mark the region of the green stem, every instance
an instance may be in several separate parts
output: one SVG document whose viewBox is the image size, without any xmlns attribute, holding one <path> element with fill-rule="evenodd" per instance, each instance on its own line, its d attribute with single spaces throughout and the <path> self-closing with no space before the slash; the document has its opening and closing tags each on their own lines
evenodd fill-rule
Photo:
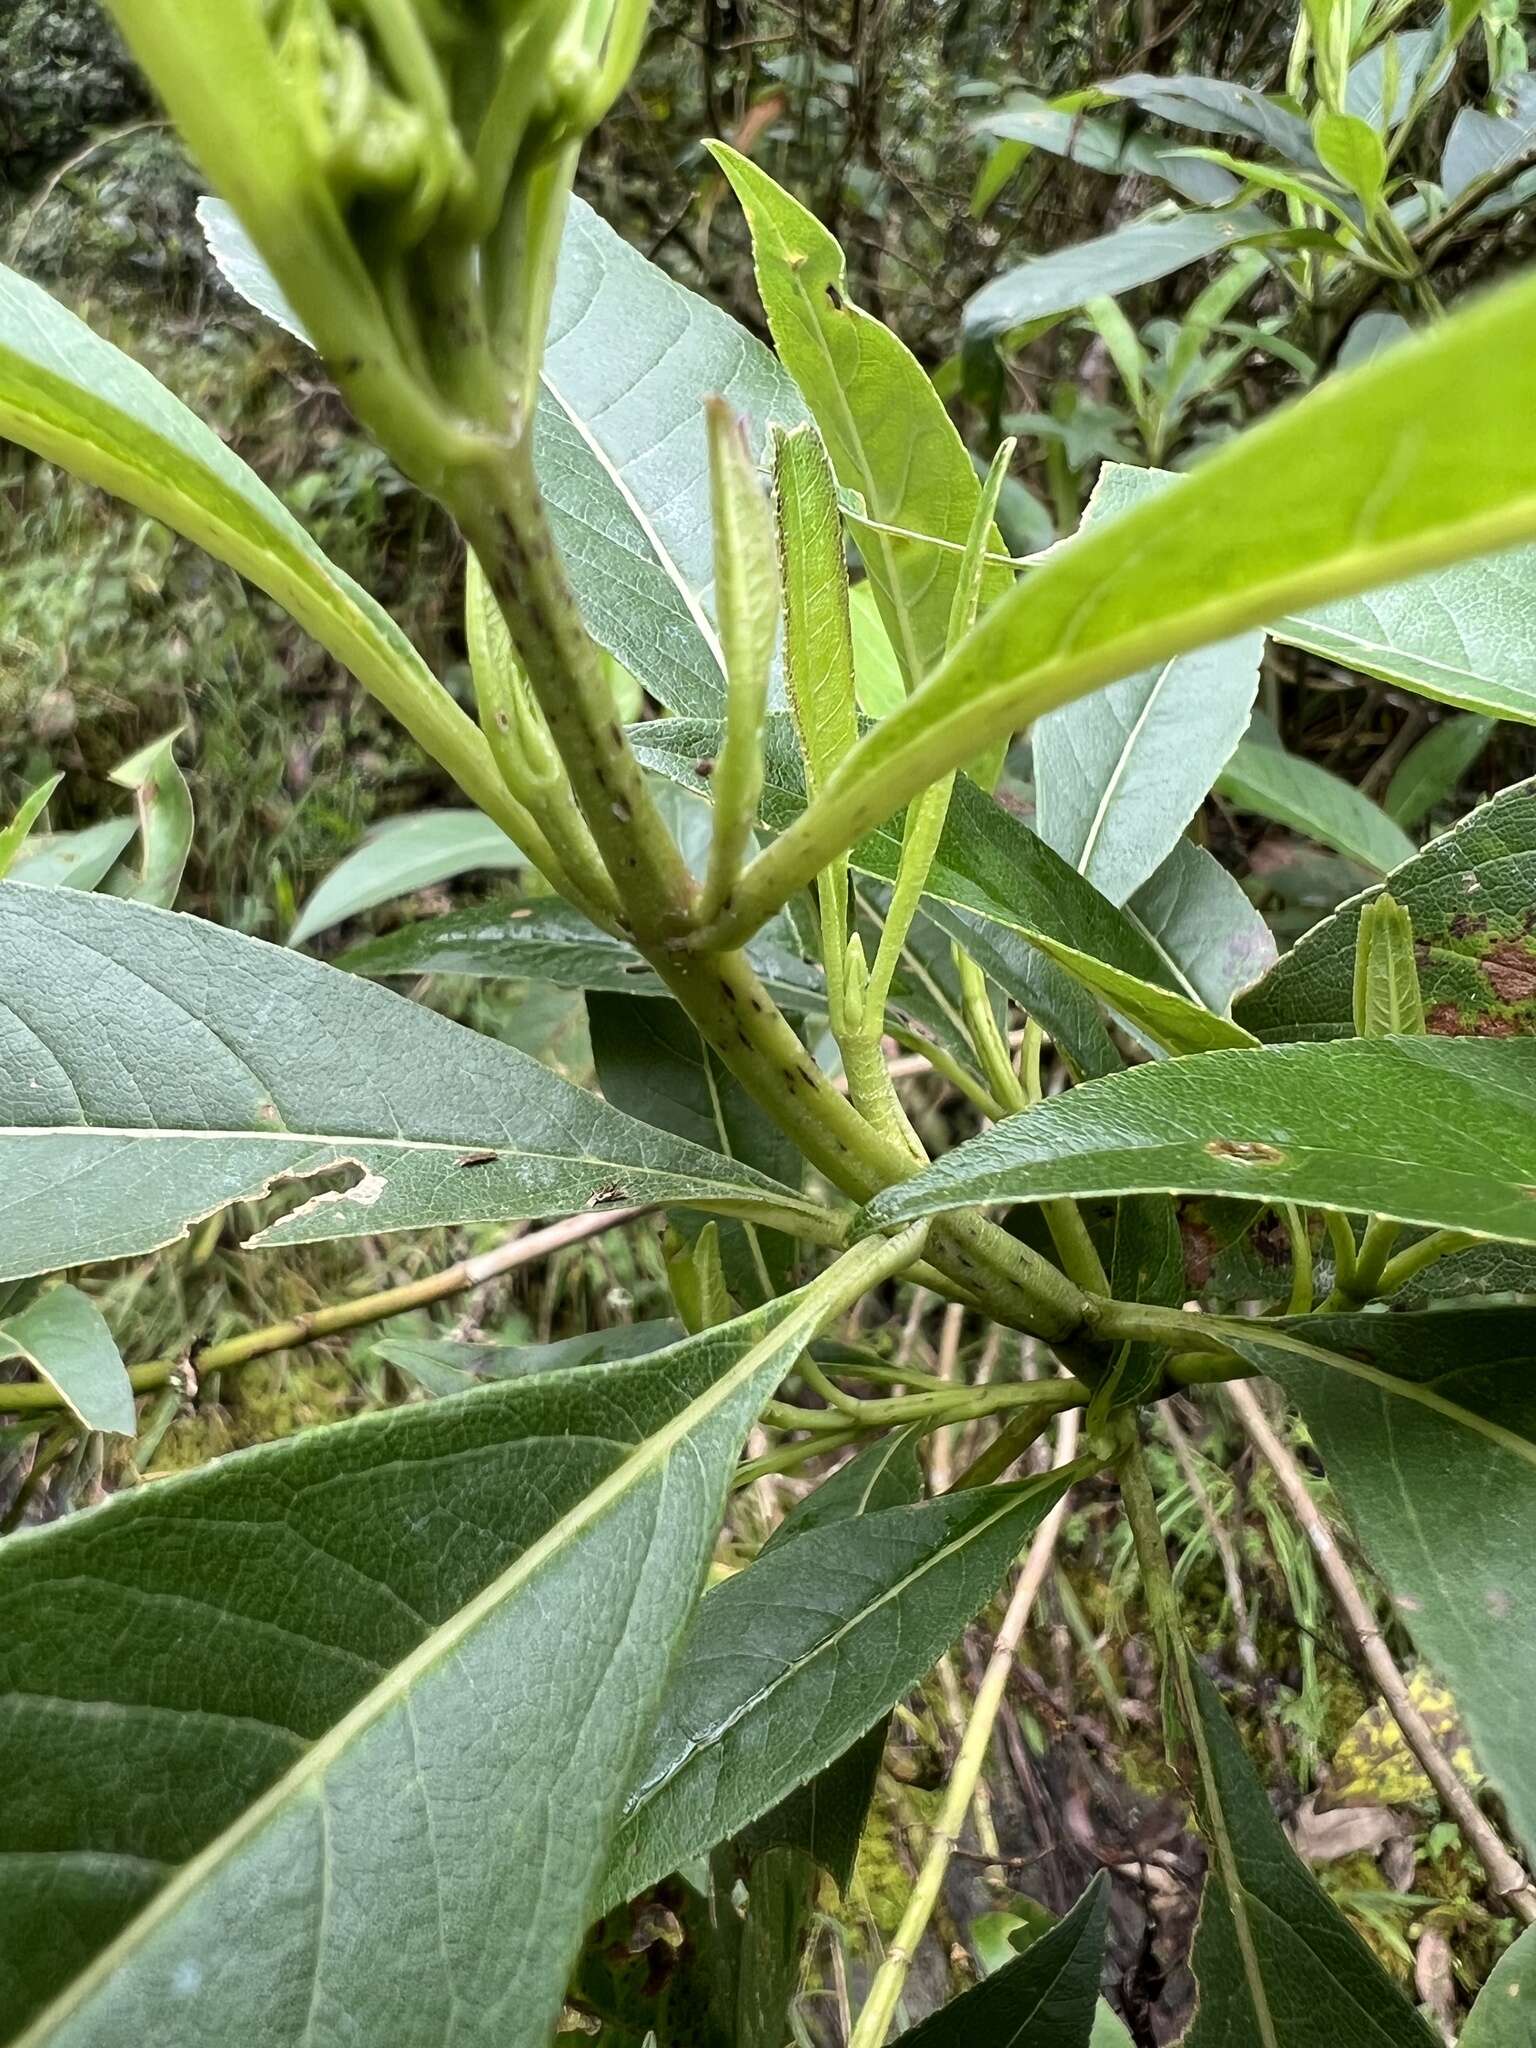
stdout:
<svg viewBox="0 0 1536 2048">
<path fill-rule="evenodd" d="M 1348 1276 L 1338 1276 L 1333 1291 L 1323 1306 L 1325 1312 L 1336 1309 L 1361 1307 L 1375 1297 L 1379 1291 L 1392 1248 L 1401 1232 L 1401 1224 L 1392 1219 L 1373 1215 L 1368 1224 Z"/>
<path fill-rule="evenodd" d="M 1473 1234 L 1449 1229 L 1442 1229 L 1430 1233 L 1388 1260 L 1382 1270 L 1377 1285 L 1378 1296 L 1388 1297 L 1441 1258 L 1469 1249 L 1479 1241 Z"/>
</svg>

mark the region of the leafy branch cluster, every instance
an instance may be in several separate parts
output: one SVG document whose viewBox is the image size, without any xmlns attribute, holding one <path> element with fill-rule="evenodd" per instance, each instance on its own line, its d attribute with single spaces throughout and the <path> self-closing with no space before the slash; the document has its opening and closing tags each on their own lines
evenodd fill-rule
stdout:
<svg viewBox="0 0 1536 2048">
<path fill-rule="evenodd" d="M 868 1742 L 1085 1477 L 1113 1472 L 1157 1643 L 1169 1750 L 1188 1772 L 1210 1848 L 1191 2041 L 1299 2042 L 1343 1985 L 1361 2043 L 1433 2038 L 1288 1848 L 1183 1622 L 1142 1440 L 1146 1409 L 1183 1390 L 1268 1376 L 1293 1400 L 1424 1655 L 1447 1674 L 1516 1840 L 1536 1836 L 1536 1783 L 1501 1650 L 1536 1596 L 1522 1517 L 1534 1494 L 1526 1306 L 1457 1304 L 1493 1245 L 1526 1280 L 1536 1233 L 1529 893 L 1536 799 L 1518 785 L 1421 851 L 1384 812 L 1339 827 L 1385 875 L 1277 961 L 1253 909 L 1185 829 L 1221 777 L 1285 815 L 1320 799 L 1252 718 L 1269 637 L 1489 718 L 1536 719 L 1536 688 L 1498 636 L 1536 531 L 1531 281 L 1476 301 L 1230 441 L 1183 478 L 1109 466 L 1073 539 L 1021 565 L 996 525 L 1014 442 L 979 476 L 933 386 L 898 339 L 854 303 L 837 240 L 743 151 L 713 147 L 746 218 L 774 355 L 643 261 L 570 196 L 578 152 L 629 78 L 646 22 L 635 0 L 115 0 L 130 44 L 221 195 L 203 212 L 233 284 L 318 352 L 358 417 L 463 535 L 475 719 L 254 475 L 150 377 L 18 276 L 0 273 L 0 431 L 171 525 L 270 593 L 400 721 L 559 899 L 402 929 L 333 968 L 172 912 L 193 824 L 169 738 L 121 767 L 138 812 L 80 888 L 82 849 L 32 835 L 55 783 L 39 785 L 0 838 L 0 1083 L 7 1162 L 0 1343 L 35 1374 L 4 1395 L 42 1470 L 80 1434 L 159 1428 L 189 1387 L 190 1360 L 125 1367 L 71 1267 L 148 1252 L 274 1183 L 331 1180 L 254 1240 L 262 1246 L 626 1206 L 665 1208 L 676 1319 L 620 1353 L 502 1363 L 503 1384 L 314 1433 L 8 1540 L 0 1561 L 13 1836 L 0 1863 L 6 2031 L 19 2042 L 223 2038 L 259 2013 L 263 2039 L 547 2040 L 569 2000 L 624 2039 L 783 2041 L 816 1868 L 846 1877 L 877 1760 Z M 1422 282 L 1389 172 L 1397 137 L 1479 14 L 1455 7 L 1423 43 L 1321 0 L 1304 13 L 1291 99 L 1243 98 L 1249 124 L 1316 158 L 1295 175 L 1229 156 L 1207 235 L 1296 261 L 1310 305 L 1342 278 Z M 587 989 L 600 1096 L 373 983 L 439 967 L 559 977 Z M 1116 2021 L 1096 2003 L 1107 1903 L 1099 1885 L 1038 1945 L 918 2031 L 1078 2043 Z M 922 1286 L 1050 1349 L 1050 1376 L 965 1383 L 836 1342 L 849 1310 L 890 1286 Z M 884 2041 L 974 1787 L 1039 1566 L 1016 1586 L 912 1903 L 851 2033 L 855 2048 Z M 1238 1241 L 1278 1217 L 1289 1255 L 1280 1294 L 1189 1300 L 1176 1197 L 1228 1204 Z M 673 1881 L 706 1925 L 665 1994 L 641 1998 L 587 1929 Z M 728 1488 L 853 1449 L 745 1568 L 700 1597 Z M 891 1073 L 893 1041 L 961 1092 L 982 1128 L 934 1157 Z M 947 1488 L 920 1498 L 914 1441 L 984 1417 L 998 1426 Z M 1468 1801 L 1492 1892 L 1511 1919 L 1536 1919 L 1519 1858 Z M 1159 391 L 1129 325 L 1097 299 L 1091 316 L 1133 391 Z M 1260 272 L 1245 253 L 1193 321 L 1196 355 Z M 1003 802 L 1028 729 L 1038 832 Z M 1059 1416 L 1057 1465 L 1021 1482 L 1006 1475 Z M 620 670 L 667 715 L 625 725 Z M 1280 191 L 1293 217 L 1255 226 L 1251 188 Z M 1348 105 L 1367 63 L 1381 86 L 1374 120 Z"/>
</svg>

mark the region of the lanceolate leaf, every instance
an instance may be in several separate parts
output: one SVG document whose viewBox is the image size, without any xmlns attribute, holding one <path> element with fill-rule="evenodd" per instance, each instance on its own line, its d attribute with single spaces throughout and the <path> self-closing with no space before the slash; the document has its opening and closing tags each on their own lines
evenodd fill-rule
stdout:
<svg viewBox="0 0 1536 2048">
<path fill-rule="evenodd" d="M 749 1826 L 739 1839 L 750 1856 L 774 1845 L 801 1849 L 830 1874 L 841 1892 L 846 1893 L 854 1873 L 857 1855 L 885 1746 L 888 1724 L 884 1715 L 846 1751 Z M 903 1429 L 869 1445 L 795 1505 L 764 1547 L 766 1551 L 825 1524 L 916 1502 L 922 1495 L 922 1474 L 917 1460 L 915 1432 Z"/>
<path fill-rule="evenodd" d="M 1536 529 L 1536 441 L 1508 433 L 1508 421 L 1536 411 L 1536 355 L 1523 345 L 1536 305 L 1536 282 L 1523 282 L 1487 296 L 1360 370 L 1335 377 L 1231 442 L 1151 502 L 1091 527 L 1071 547 L 1056 551 L 994 606 L 914 695 L 864 736 L 797 826 L 764 854 L 737 897 L 743 906 L 786 900 L 840 848 L 852 844 L 951 766 L 958 766 L 1002 735 L 1103 684 L 1310 605 L 1529 538 Z"/>
<path fill-rule="evenodd" d="M 0 1564 L 7 1776 L 5 2031 L 53 1999 L 23 2038 L 29 2046 L 141 2039 L 202 2047 L 250 2040 L 294 2048 L 340 2028 L 372 2040 L 544 2042 L 554 2028 L 609 1836 L 714 1540 L 728 1474 L 756 1410 L 826 1311 L 813 1292 L 628 1369 L 558 1374 L 312 1433 L 161 1485 L 8 1544 Z"/>
<path fill-rule="evenodd" d="M 345 857 L 326 877 L 305 904 L 287 942 L 297 946 L 330 927 L 389 900 L 475 870 L 505 870 L 528 866 L 526 858 L 505 833 L 477 810 L 445 809 L 402 815 L 374 828 L 355 851 Z"/>
<path fill-rule="evenodd" d="M 355 973 L 384 978 L 439 973 L 544 980 L 559 986 L 659 997 L 668 991 L 633 945 L 609 935 L 574 908 L 555 899 L 543 898 L 530 902 L 497 902 L 409 924 L 351 949 L 338 963 Z M 749 947 L 752 959 L 777 1002 L 797 1012 L 825 1006 L 825 989 L 820 972 L 764 939 Z"/>
<path fill-rule="evenodd" d="M 1163 77 L 1137 72 L 1106 83 L 1100 90 L 1177 126 L 1202 132 L 1228 135 L 1277 153 L 1299 167 L 1315 167 L 1316 158 L 1307 124 L 1299 115 L 1267 96 L 1231 80 L 1186 74 Z"/>
<path fill-rule="evenodd" d="M 1109 1902 L 1107 1881 L 1102 1874 L 1096 1877 L 1063 1920 L 1035 1939 L 1020 1956 L 898 2038 L 896 2048 L 1025 2048 L 1091 2048 L 1106 1936 Z"/>
<path fill-rule="evenodd" d="M 1099 237 L 1039 255 L 1000 274 L 970 300 L 965 311 L 965 335 L 974 342 L 995 339 L 1030 322 L 1071 311 L 1098 297 L 1117 295 L 1169 275 L 1203 259 L 1222 254 L 1275 230 L 1273 224 L 1251 207 L 1229 212 L 1183 212 L 1170 205 Z"/>
<path fill-rule="evenodd" d="M 1437 2039 L 1292 1851 L 1210 1679 L 1186 1653 L 1184 1693 L 1196 1724 L 1192 1731 L 1199 1766 L 1202 1819 L 1212 1847 L 1192 1961 L 1197 1985 L 1197 2015 L 1184 2038 L 1188 2048 L 1316 2048 L 1320 2015 L 1326 2014 L 1328 2038 L 1343 2048 L 1431 2048 Z"/>
<path fill-rule="evenodd" d="M 133 1389 L 112 1333 L 94 1303 L 72 1286 L 59 1286 L 41 1295 L 24 1309 L 0 1319 L 0 1358 L 21 1359 L 59 1390 L 70 1410 L 88 1429 L 132 1435 L 136 1427 Z"/>
<path fill-rule="evenodd" d="M 504 791 L 479 732 L 436 681 L 402 631 L 365 592 L 333 564 L 293 516 L 239 458 L 145 369 L 94 333 L 38 287 L 0 267 L 0 434 L 115 494 L 192 540 L 272 596 L 369 689 L 434 757 L 448 747 L 475 764 L 468 793 L 493 814 L 503 807 Z"/>
<path fill-rule="evenodd" d="M 724 704 L 723 671 L 712 619 L 712 571 L 704 397 L 717 392 L 752 423 L 754 446 L 761 450 L 770 421 L 791 427 L 806 417 L 798 392 L 767 350 L 726 314 L 681 286 L 629 246 L 580 199 L 572 199 L 562 243 L 536 429 L 536 463 L 558 542 L 591 634 L 672 711 L 709 716 Z M 205 200 L 199 209 L 217 259 L 235 289 L 280 320 L 281 294 L 235 217 L 219 201 Z"/>
<path fill-rule="evenodd" d="M 1276 640 L 1464 709 L 1536 722 L 1536 547 L 1463 561 L 1331 603 L 1299 607 L 1266 623 Z M 1101 473 L 1093 503 L 1105 512 L 1126 509 L 1176 484 L 1172 473 L 1111 464 Z"/>
<path fill-rule="evenodd" d="M 61 773 L 56 773 L 34 787 L 26 795 L 13 816 L 0 832 L 0 880 L 4 880 L 26 843 L 37 818 L 41 815 L 63 778 Z"/>
<path fill-rule="evenodd" d="M 972 1139 L 870 1204 L 870 1216 L 884 1224 L 975 1203 L 1168 1190 L 1300 1203 L 1536 1242 L 1536 1042 L 1412 1038 L 1225 1051 L 1147 1065 L 1079 1086 Z"/>
<path fill-rule="evenodd" d="M 980 483 L 958 434 L 924 369 L 891 331 L 848 301 L 843 253 L 823 226 L 750 159 L 719 143 L 711 151 L 730 181 L 750 226 L 758 285 L 780 359 L 804 395 L 826 445 L 839 485 L 858 496 L 865 519 L 856 525 L 860 549 L 908 689 L 913 688 L 943 655 L 963 546 L 980 500 Z M 1009 588 L 1011 571 L 997 563 L 984 571 L 981 594 L 983 608 Z M 952 544 L 948 549 L 884 532 L 887 525 Z"/>
<path fill-rule="evenodd" d="M 1270 740 L 1251 737 L 1244 739 L 1218 779 L 1218 789 L 1236 808 L 1258 813 L 1342 853 L 1383 874 L 1411 856 L 1414 847 L 1400 826 L 1347 781 L 1300 755 L 1291 754 Z"/>
<path fill-rule="evenodd" d="M 1536 1312 L 1529 1308 L 1459 1306 L 1420 1313 L 1300 1318 L 1272 1336 L 1250 1322 L 1219 1323 L 1242 1357 L 1280 1381 L 1300 1407 L 1333 1486 L 1416 1645 L 1456 1697 L 1478 1762 L 1491 1775 L 1526 1846 L 1536 1846 L 1536 1767 L 1531 1755 L 1529 1701 L 1536 1682 L 1536 1558 L 1527 1537 L 1536 1515 L 1536 1393 L 1529 1364 L 1536 1349 Z"/>
<path fill-rule="evenodd" d="M 1177 983 L 1218 1014 L 1228 1014 L 1235 996 L 1259 981 L 1276 960 L 1274 936 L 1233 877 L 1203 848 L 1182 838 L 1150 879 L 1132 896 L 1126 908 L 1174 970 Z"/>
<path fill-rule="evenodd" d="M 1499 1036 L 1536 1032 L 1536 782 L 1527 781 L 1506 789 L 1393 872 L 1387 887 L 1411 918 L 1428 1029 L 1439 1034 L 1481 1033 Z M 1312 930 L 1235 1006 L 1237 1019 L 1263 1040 L 1313 1040 L 1347 1036 L 1352 1030 L 1352 985 L 1361 909 L 1377 892 L 1350 901 Z"/>
<path fill-rule="evenodd" d="M 846 1750 L 922 1676 L 991 1594 L 1027 1536 L 1063 1488 L 1060 1474 L 1022 1486 L 979 1489 L 826 1524 L 773 1547 L 705 1598 L 676 1664 L 660 1720 L 636 1773 L 600 1897 L 605 1906 L 635 1893 L 763 1813 Z"/>
<path fill-rule="evenodd" d="M 6 1160 L 0 1278 L 141 1252 L 177 1237 L 196 1219 L 279 1181 L 348 1172 L 355 1184 L 294 1210 L 261 1241 L 284 1243 L 441 1223 L 565 1212 L 596 1202 L 694 1201 L 799 1208 L 800 1200 L 753 1171 L 639 1125 L 526 1057 L 335 969 L 188 917 L 70 891 L 0 884 L 0 970 L 9 1011 L 0 1020 L 0 1138 Z"/>
<path fill-rule="evenodd" d="M 1247 729 L 1257 685 L 1264 635 L 1254 630 L 1235 640 L 1182 656 L 1063 706 L 1038 722 L 1032 736 L 1040 834 L 1114 903 L 1123 903 L 1150 878 L 1177 843 Z"/>
<path fill-rule="evenodd" d="M 1094 960 L 1042 934 L 1035 934 L 1032 943 L 1063 967 L 1152 1043 L 1172 1054 L 1187 1054 L 1258 1043 L 1250 1032 L 1184 996 Z"/>
</svg>

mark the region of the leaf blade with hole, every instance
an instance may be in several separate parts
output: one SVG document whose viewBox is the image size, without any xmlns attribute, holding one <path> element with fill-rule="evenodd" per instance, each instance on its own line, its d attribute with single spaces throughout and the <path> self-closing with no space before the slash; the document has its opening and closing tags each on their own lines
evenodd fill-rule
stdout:
<svg viewBox="0 0 1536 2048">
<path fill-rule="evenodd" d="M 11 1011 L 0 1027 L 0 1121 L 11 1166 L 1 1260 L 8 1277 L 146 1250 L 180 1236 L 192 1222 L 279 1179 L 356 1169 L 356 1185 L 292 1212 L 260 1241 L 290 1243 L 426 1224 L 565 1212 L 593 1203 L 721 1197 L 754 1209 L 778 1206 L 766 1177 L 641 1126 L 524 1056 L 335 969 L 184 916 L 82 893 L 0 884 L 0 955 Z M 99 1022 L 87 1041 L 77 1027 L 85 1003 Z M 782 1189 L 791 1211 L 805 1205 Z"/>
</svg>

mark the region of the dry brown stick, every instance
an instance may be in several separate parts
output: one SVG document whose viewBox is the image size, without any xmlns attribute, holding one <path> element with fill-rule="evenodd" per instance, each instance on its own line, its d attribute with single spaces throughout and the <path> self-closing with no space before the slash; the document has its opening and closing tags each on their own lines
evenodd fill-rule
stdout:
<svg viewBox="0 0 1536 2048">
<path fill-rule="evenodd" d="M 368 1323 L 382 1320 L 480 1286 L 503 1274 L 536 1263 L 560 1250 L 630 1222 L 647 1213 L 643 1208 L 583 1212 L 528 1234 L 519 1234 L 488 1252 L 472 1256 L 425 1278 L 258 1329 L 202 1349 L 191 1362 L 199 1374 L 225 1370 Z M 0 1412 L 33 1414 L 53 1411 L 64 1404 L 53 1386 L 39 1381 L 0 1385 Z M 156 1390 L 187 1369 L 188 1360 L 164 1358 L 131 1367 L 129 1377 L 136 1393 Z"/>
<path fill-rule="evenodd" d="M 911 1964 L 927 1926 L 971 1804 L 1019 1645 L 1046 1576 L 1050 1570 L 1070 1497 L 1064 1493 L 1036 1530 L 997 1634 L 924 1860 L 894 1940 L 874 1979 L 848 2048 L 882 2048 Z M 1076 1454 L 1080 1420 L 1076 1410 L 1064 1412 L 1058 1424 L 1054 1465 L 1069 1465 Z"/>
<path fill-rule="evenodd" d="M 1406 1682 L 1386 1644 L 1380 1628 L 1307 1485 L 1301 1469 L 1268 1420 L 1252 1387 L 1236 1380 L 1227 1385 L 1226 1394 L 1250 1440 L 1271 1466 L 1297 1521 L 1310 1542 L 1339 1610 L 1357 1639 L 1371 1677 L 1395 1717 L 1405 1741 L 1486 1872 L 1492 1890 L 1526 1925 L 1536 1925 L 1536 1885 L 1487 1819 L 1445 1755 L 1412 1700 Z"/>
</svg>

